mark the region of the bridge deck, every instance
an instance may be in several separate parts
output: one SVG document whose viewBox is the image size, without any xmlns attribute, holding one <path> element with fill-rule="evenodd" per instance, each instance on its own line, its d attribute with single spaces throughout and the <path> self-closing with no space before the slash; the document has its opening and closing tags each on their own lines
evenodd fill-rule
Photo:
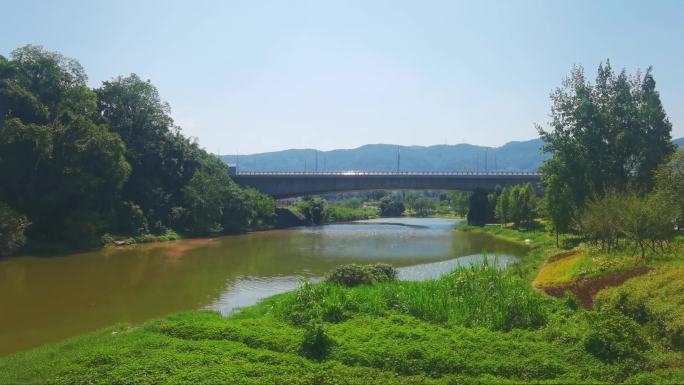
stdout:
<svg viewBox="0 0 684 385">
<path fill-rule="evenodd" d="M 538 193 L 542 192 L 538 185 L 541 176 L 535 172 L 363 172 L 351 171 L 349 172 L 240 172 L 231 176 L 239 185 L 252 187 L 268 195 L 279 198 L 339 192 L 373 190 L 458 190 L 471 191 L 479 188 L 492 191 L 496 186 L 509 186 L 531 182 Z"/>
<path fill-rule="evenodd" d="M 278 171 L 272 172 L 239 172 L 233 175 L 238 177 L 243 176 L 276 176 L 287 175 L 326 176 L 361 176 L 365 175 L 378 176 L 376 175 L 389 176 L 394 175 L 401 176 L 414 175 L 418 176 L 431 175 L 464 176 L 472 175 L 473 176 L 495 176 L 514 175 L 539 176 L 540 174 L 536 172 L 508 172 L 504 171 L 490 172 L 453 172 L 425 171 L 415 172 L 411 171 L 405 172 L 364 171 L 326 172 L 302 172 Z"/>
</svg>

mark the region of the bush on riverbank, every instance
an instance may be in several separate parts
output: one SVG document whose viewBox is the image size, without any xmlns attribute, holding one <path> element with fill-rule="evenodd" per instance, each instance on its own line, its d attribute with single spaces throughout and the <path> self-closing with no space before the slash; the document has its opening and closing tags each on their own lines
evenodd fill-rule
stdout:
<svg viewBox="0 0 684 385">
<path fill-rule="evenodd" d="M 398 271 L 390 265 L 381 263 L 368 265 L 350 264 L 341 266 L 332 271 L 326 278 L 327 282 L 344 285 L 348 287 L 352 287 L 364 284 L 372 284 L 380 282 L 395 280 L 397 276 Z"/>
</svg>

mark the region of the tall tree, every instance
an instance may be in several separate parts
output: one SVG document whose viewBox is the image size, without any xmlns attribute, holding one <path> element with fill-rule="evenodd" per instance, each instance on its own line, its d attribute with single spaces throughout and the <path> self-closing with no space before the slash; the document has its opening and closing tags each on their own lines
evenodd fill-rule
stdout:
<svg viewBox="0 0 684 385">
<path fill-rule="evenodd" d="M 638 73 L 630 78 L 623 69 L 617 76 L 608 62 L 599 66 L 595 85 L 587 81 L 581 67 L 574 68 L 571 74 L 551 96 L 552 102 L 550 130 L 538 129 L 545 144 L 545 150 L 554 154 L 542 168 L 546 183 L 558 183 L 568 188 L 562 193 L 570 195 L 571 203 L 570 207 L 581 208 L 590 197 L 601 196 L 609 189 L 625 190 L 628 186 L 648 191 L 653 185 L 652 176 L 655 169 L 674 149 L 670 141 L 671 125 L 662 107 L 650 68 L 644 77 Z M 552 211 L 559 211 L 561 207 L 546 207 Z M 558 179 L 548 178 L 549 173 L 555 175 Z M 549 201 L 552 206 L 558 201 Z"/>
<path fill-rule="evenodd" d="M 87 87 L 85 74 L 78 62 L 35 46 L 27 46 L 13 51 L 10 60 L 2 58 L 0 62 L 0 174 L 4 176 L 0 188 L 0 198 L 18 211 L 27 215 L 33 224 L 28 231 L 49 239 L 68 239 L 74 244 L 95 235 L 108 221 L 111 210 L 120 189 L 130 172 L 130 166 L 126 161 L 124 144 L 119 137 L 97 121 L 96 94 Z"/>
<path fill-rule="evenodd" d="M 556 247 L 559 247 L 559 234 L 569 231 L 572 220 L 572 214 L 573 210 L 570 189 L 556 174 L 548 173 L 544 183 L 546 187 L 542 204 L 549 219 L 550 225 L 556 236 Z"/>
</svg>

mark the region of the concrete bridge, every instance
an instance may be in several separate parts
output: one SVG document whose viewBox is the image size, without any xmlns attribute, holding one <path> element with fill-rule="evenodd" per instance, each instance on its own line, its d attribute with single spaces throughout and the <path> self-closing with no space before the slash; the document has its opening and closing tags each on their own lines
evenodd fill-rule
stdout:
<svg viewBox="0 0 684 385">
<path fill-rule="evenodd" d="M 537 193 L 542 193 L 539 186 L 540 174 L 531 172 L 374 172 L 244 172 L 236 173 L 232 171 L 231 178 L 239 185 L 245 187 L 249 186 L 275 198 L 283 198 L 339 192 L 374 190 L 451 190 L 472 191 L 478 188 L 488 190 L 494 190 L 497 185 L 504 187 L 531 182 Z"/>
</svg>

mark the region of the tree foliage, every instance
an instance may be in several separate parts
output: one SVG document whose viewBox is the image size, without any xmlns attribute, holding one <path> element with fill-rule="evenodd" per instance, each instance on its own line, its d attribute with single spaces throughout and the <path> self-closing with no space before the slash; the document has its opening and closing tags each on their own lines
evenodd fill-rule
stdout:
<svg viewBox="0 0 684 385">
<path fill-rule="evenodd" d="M 642 259 L 646 257 L 646 252 L 650 250 L 655 253 L 662 251 L 672 238 L 672 230 L 677 214 L 673 207 L 673 201 L 655 193 L 644 195 L 640 195 L 634 192 L 618 193 L 610 190 L 602 197 L 596 197 L 587 203 L 577 221 L 579 230 L 590 242 L 599 243 L 605 251 L 610 252 L 620 247 L 620 239 L 630 240 L 633 246 L 639 250 Z"/>
<path fill-rule="evenodd" d="M 545 150 L 554 154 L 542 167 L 545 190 L 552 192 L 544 204 L 552 220 L 554 228 L 560 231 L 566 230 L 568 221 L 567 211 L 581 209 L 586 201 L 596 196 L 601 197 L 609 190 L 624 191 L 629 188 L 639 191 L 650 191 L 653 187 L 653 171 L 673 150 L 670 133 L 671 125 L 660 100 L 651 68 L 642 75 L 639 71 L 633 76 L 628 76 L 625 70 L 616 75 L 609 62 L 599 66 L 595 84 L 589 83 L 582 67 L 575 67 L 571 74 L 551 96 L 552 104 L 550 131 L 538 127 L 541 136 L 545 143 Z"/>
<path fill-rule="evenodd" d="M 9 59 L 0 56 L 0 174 L 4 176 L 0 189 L 0 197 L 11 209 L 24 214 L 32 223 L 27 236 L 52 241 L 67 241 L 76 247 L 88 245 L 106 231 L 134 235 L 147 232 L 162 233 L 170 227 L 180 231 L 207 231 L 211 222 L 231 231 L 240 231 L 253 223 L 266 224 L 272 216 L 270 199 L 251 192 L 243 192 L 229 180 L 227 167 L 182 134 L 171 118 L 169 106 L 161 101 L 156 87 L 133 74 L 106 82 L 96 90 L 88 89 L 86 73 L 77 61 L 35 46 L 27 46 L 13 51 Z M 233 220 L 237 211 L 248 216 L 242 221 Z M 207 187 L 198 186 L 202 182 L 210 183 Z M 218 200 L 224 204 L 212 206 Z"/>
<path fill-rule="evenodd" d="M 379 208 L 380 212 L 380 216 L 387 217 L 397 217 L 402 215 L 405 210 L 404 203 L 392 196 L 385 196 L 380 199 Z"/>
<path fill-rule="evenodd" d="M 661 200 L 670 200 L 676 215 L 676 222 L 681 229 L 684 225 L 684 150 L 680 149 L 670 157 L 667 161 L 660 165 L 656 171 L 655 177 L 656 183 L 656 192 Z"/>
</svg>

